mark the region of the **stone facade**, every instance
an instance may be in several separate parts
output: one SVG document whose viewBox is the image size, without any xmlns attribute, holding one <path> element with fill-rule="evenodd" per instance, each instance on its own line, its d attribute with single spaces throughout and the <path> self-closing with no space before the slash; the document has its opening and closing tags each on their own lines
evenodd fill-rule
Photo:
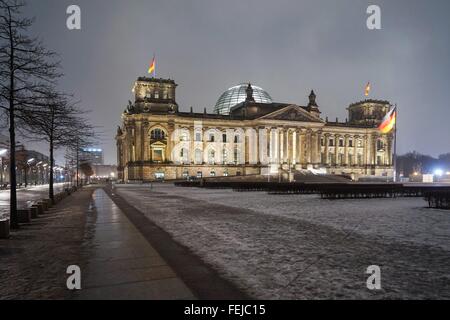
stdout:
<svg viewBox="0 0 450 320">
<path fill-rule="evenodd" d="M 393 147 L 393 134 L 382 135 L 377 128 L 390 105 L 387 101 L 367 100 L 353 104 L 348 108 L 350 121 L 340 122 L 332 122 L 321 119 L 315 93 L 311 92 L 307 106 L 283 103 L 256 103 L 252 97 L 252 86 L 248 85 L 246 100 L 232 108 L 229 115 L 223 115 L 206 113 L 180 112 L 175 101 L 175 82 L 171 80 L 148 78 L 139 78 L 134 85 L 135 103 L 130 102 L 122 116 L 123 124 L 118 129 L 117 135 L 118 179 L 126 182 L 139 181 L 152 181 L 158 179 L 182 179 L 192 176 L 201 177 L 242 175 L 275 174 L 298 170 L 306 170 L 336 174 L 346 174 L 356 178 L 363 176 L 378 176 L 393 177 L 392 159 Z"/>
</svg>

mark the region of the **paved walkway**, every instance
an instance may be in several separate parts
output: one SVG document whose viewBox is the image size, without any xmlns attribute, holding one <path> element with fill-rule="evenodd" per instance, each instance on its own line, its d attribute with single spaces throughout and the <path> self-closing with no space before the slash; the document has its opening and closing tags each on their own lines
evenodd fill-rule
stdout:
<svg viewBox="0 0 450 320">
<path fill-rule="evenodd" d="M 67 277 L 66 270 L 69 265 L 79 265 L 83 271 L 86 258 L 82 256 L 82 250 L 85 237 L 86 218 L 93 189 L 89 188 L 85 188 L 74 193 L 50 209 L 48 213 L 39 217 L 28 224 L 22 224 L 19 230 L 12 230 L 10 239 L 0 239 L 0 300 L 7 299 L 67 299 L 72 297 L 72 293 L 66 289 L 66 281 Z"/>
<path fill-rule="evenodd" d="M 82 289 L 75 294 L 75 299 L 195 299 L 195 296 L 148 242 L 102 189 L 95 189 L 93 196 L 93 201 L 87 217 L 86 240 L 86 250 L 85 254 L 88 258 L 87 266 L 81 271 L 82 277 Z"/>
</svg>

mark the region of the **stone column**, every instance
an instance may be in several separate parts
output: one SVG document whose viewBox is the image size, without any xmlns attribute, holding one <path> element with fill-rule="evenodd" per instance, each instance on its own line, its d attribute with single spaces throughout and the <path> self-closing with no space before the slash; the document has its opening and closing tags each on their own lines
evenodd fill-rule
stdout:
<svg viewBox="0 0 450 320">
<path fill-rule="evenodd" d="M 297 131 L 295 128 L 292 132 L 292 163 L 294 166 L 297 162 Z"/>
<path fill-rule="evenodd" d="M 282 128 L 278 130 L 279 144 L 279 163 L 283 164 L 284 155 L 285 151 L 284 146 L 285 141 L 284 136 L 284 129 Z"/>
<path fill-rule="evenodd" d="M 349 136 L 347 133 L 344 137 L 344 163 L 342 164 L 347 165 L 348 165 L 349 161 L 348 160 L 348 150 Z"/>
<path fill-rule="evenodd" d="M 314 157 L 313 161 L 315 165 L 319 164 L 320 162 L 321 145 L 320 144 L 320 133 L 317 131 L 315 131 L 314 134 Z"/>
<path fill-rule="evenodd" d="M 262 164 L 264 164 L 266 159 L 267 153 L 267 132 L 266 128 L 259 128 L 258 130 L 259 142 L 259 146 L 258 144 L 259 150 L 259 162 Z"/>
<path fill-rule="evenodd" d="M 286 149 L 285 162 L 287 163 L 291 163 L 292 143 L 291 129 L 287 128 L 286 131 Z"/>
<path fill-rule="evenodd" d="M 259 153 L 260 155 L 259 149 L 260 145 L 259 130 L 260 129 L 255 129 L 255 142 L 256 146 L 255 147 L 255 153 L 254 157 L 255 161 L 256 164 L 260 164 L 260 158 Z"/>
<path fill-rule="evenodd" d="M 190 126 L 189 129 L 189 148 L 188 152 L 190 160 L 189 158 L 189 160 L 191 164 L 195 163 L 195 130 L 194 126 Z"/>
<path fill-rule="evenodd" d="M 142 123 L 141 121 L 136 121 L 135 124 L 135 135 L 134 139 L 135 153 L 135 161 L 139 161 L 142 160 L 142 155 L 141 151 L 142 147 L 141 141 Z"/>
<path fill-rule="evenodd" d="M 305 160 L 305 143 L 306 145 L 304 129 L 300 129 L 299 131 L 299 135 L 298 152 L 298 156 L 299 162 L 302 166 L 304 165 L 306 161 Z"/>
<path fill-rule="evenodd" d="M 279 140 L 280 136 L 279 134 L 279 130 L 277 127 L 274 132 L 274 152 L 274 161 L 277 165 L 279 163 L 279 159 L 280 145 Z"/>
<path fill-rule="evenodd" d="M 307 165 L 311 163 L 311 154 L 312 150 L 311 145 L 311 139 L 312 139 L 311 135 L 311 131 L 309 128 L 306 133 L 305 140 L 306 159 L 305 158 L 306 162 Z"/>
<path fill-rule="evenodd" d="M 365 165 L 371 165 L 371 160 L 370 162 L 371 156 L 371 137 L 370 135 L 366 135 L 364 138 L 364 159 Z"/>
<path fill-rule="evenodd" d="M 249 141 L 248 128 L 245 128 L 244 132 L 245 148 L 245 153 L 243 161 L 243 164 L 249 164 L 250 156 L 250 152 L 249 148 L 250 144 Z"/>
<path fill-rule="evenodd" d="M 340 135 L 336 134 L 335 137 L 335 163 L 337 167 L 339 163 L 339 141 Z"/>
</svg>

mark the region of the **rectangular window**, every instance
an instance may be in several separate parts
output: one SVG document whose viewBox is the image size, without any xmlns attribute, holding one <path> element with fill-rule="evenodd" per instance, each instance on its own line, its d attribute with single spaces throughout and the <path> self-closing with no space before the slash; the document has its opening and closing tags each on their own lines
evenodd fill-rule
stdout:
<svg viewBox="0 0 450 320">
<path fill-rule="evenodd" d="M 323 138 L 321 138 L 321 146 L 325 146 L 325 142 Z"/>
<path fill-rule="evenodd" d="M 382 140 L 377 140 L 377 151 L 382 151 L 384 148 L 384 144 Z"/>
<path fill-rule="evenodd" d="M 362 154 L 358 154 L 357 159 L 358 165 L 361 166 L 363 165 L 363 156 Z"/>
<path fill-rule="evenodd" d="M 158 180 L 164 180 L 165 176 L 165 173 L 161 172 L 156 172 L 155 175 L 155 179 Z"/>
<path fill-rule="evenodd" d="M 331 153 L 329 153 L 329 158 L 328 162 L 332 165 L 335 165 L 335 157 L 334 153 L 329 152 Z"/>
<path fill-rule="evenodd" d="M 353 147 L 353 140 L 349 140 L 349 147 Z"/>
<path fill-rule="evenodd" d="M 358 139 L 357 143 L 357 147 L 362 147 L 363 145 L 363 141 L 360 139 Z"/>
<path fill-rule="evenodd" d="M 332 147 L 334 146 L 334 139 L 329 139 L 329 146 Z"/>
<path fill-rule="evenodd" d="M 343 139 L 339 139 L 339 147 L 344 147 L 344 140 Z"/>
<path fill-rule="evenodd" d="M 223 143 L 226 143 L 227 141 L 227 135 L 225 134 L 222 135 L 223 139 Z"/>
<path fill-rule="evenodd" d="M 380 165 L 378 166 L 382 165 L 382 157 L 378 155 L 377 158 L 377 165 Z"/>
<path fill-rule="evenodd" d="M 197 142 L 201 141 L 201 133 L 197 132 L 196 135 L 196 141 L 199 141 Z"/>
<path fill-rule="evenodd" d="M 160 149 L 155 149 L 157 150 L 153 150 L 153 161 L 162 162 L 163 160 L 163 151 Z"/>
</svg>

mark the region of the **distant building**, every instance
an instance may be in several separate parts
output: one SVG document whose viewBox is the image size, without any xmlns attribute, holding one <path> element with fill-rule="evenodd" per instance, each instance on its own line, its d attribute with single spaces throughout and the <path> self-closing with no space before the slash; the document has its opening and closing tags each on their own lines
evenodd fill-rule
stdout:
<svg viewBox="0 0 450 320">
<path fill-rule="evenodd" d="M 50 168 L 49 163 L 49 157 L 39 152 L 32 150 L 28 150 L 22 145 L 17 147 L 16 153 L 17 179 L 17 183 L 22 185 L 39 184 L 44 184 L 48 183 L 49 172 Z"/>
<path fill-rule="evenodd" d="M 9 178 L 9 176 L 7 172 L 7 165 L 9 156 L 8 152 L 9 146 L 9 139 L 5 136 L 0 134 L 0 188 L 6 183 L 8 182 Z"/>
<path fill-rule="evenodd" d="M 92 166 L 97 165 L 103 165 L 104 163 L 104 159 L 103 150 L 99 148 L 90 147 L 88 148 L 83 148 L 81 149 L 80 158 L 80 162 L 87 162 L 91 164 Z"/>
<path fill-rule="evenodd" d="M 274 102 L 269 94 L 261 88 L 247 83 L 232 87 L 222 94 L 215 105 L 214 113 L 186 111 L 180 111 L 175 99 L 176 84 L 172 79 L 138 78 L 134 85 L 135 101 L 129 103 L 122 115 L 122 123 L 116 134 L 119 181 L 150 181 L 158 179 L 181 179 L 190 176 L 204 177 L 246 175 L 284 174 L 302 170 L 350 175 L 356 179 L 367 176 L 393 177 L 393 133 L 381 134 L 377 127 L 391 107 L 389 101 L 367 100 L 351 104 L 348 108 L 348 120 L 338 122 L 322 118 L 314 91 L 310 93 L 305 105 Z"/>
<path fill-rule="evenodd" d="M 105 179 L 111 179 L 113 180 L 117 178 L 117 166 L 115 165 L 93 165 L 92 168 L 94 172 L 93 176 L 94 178 Z"/>
</svg>

